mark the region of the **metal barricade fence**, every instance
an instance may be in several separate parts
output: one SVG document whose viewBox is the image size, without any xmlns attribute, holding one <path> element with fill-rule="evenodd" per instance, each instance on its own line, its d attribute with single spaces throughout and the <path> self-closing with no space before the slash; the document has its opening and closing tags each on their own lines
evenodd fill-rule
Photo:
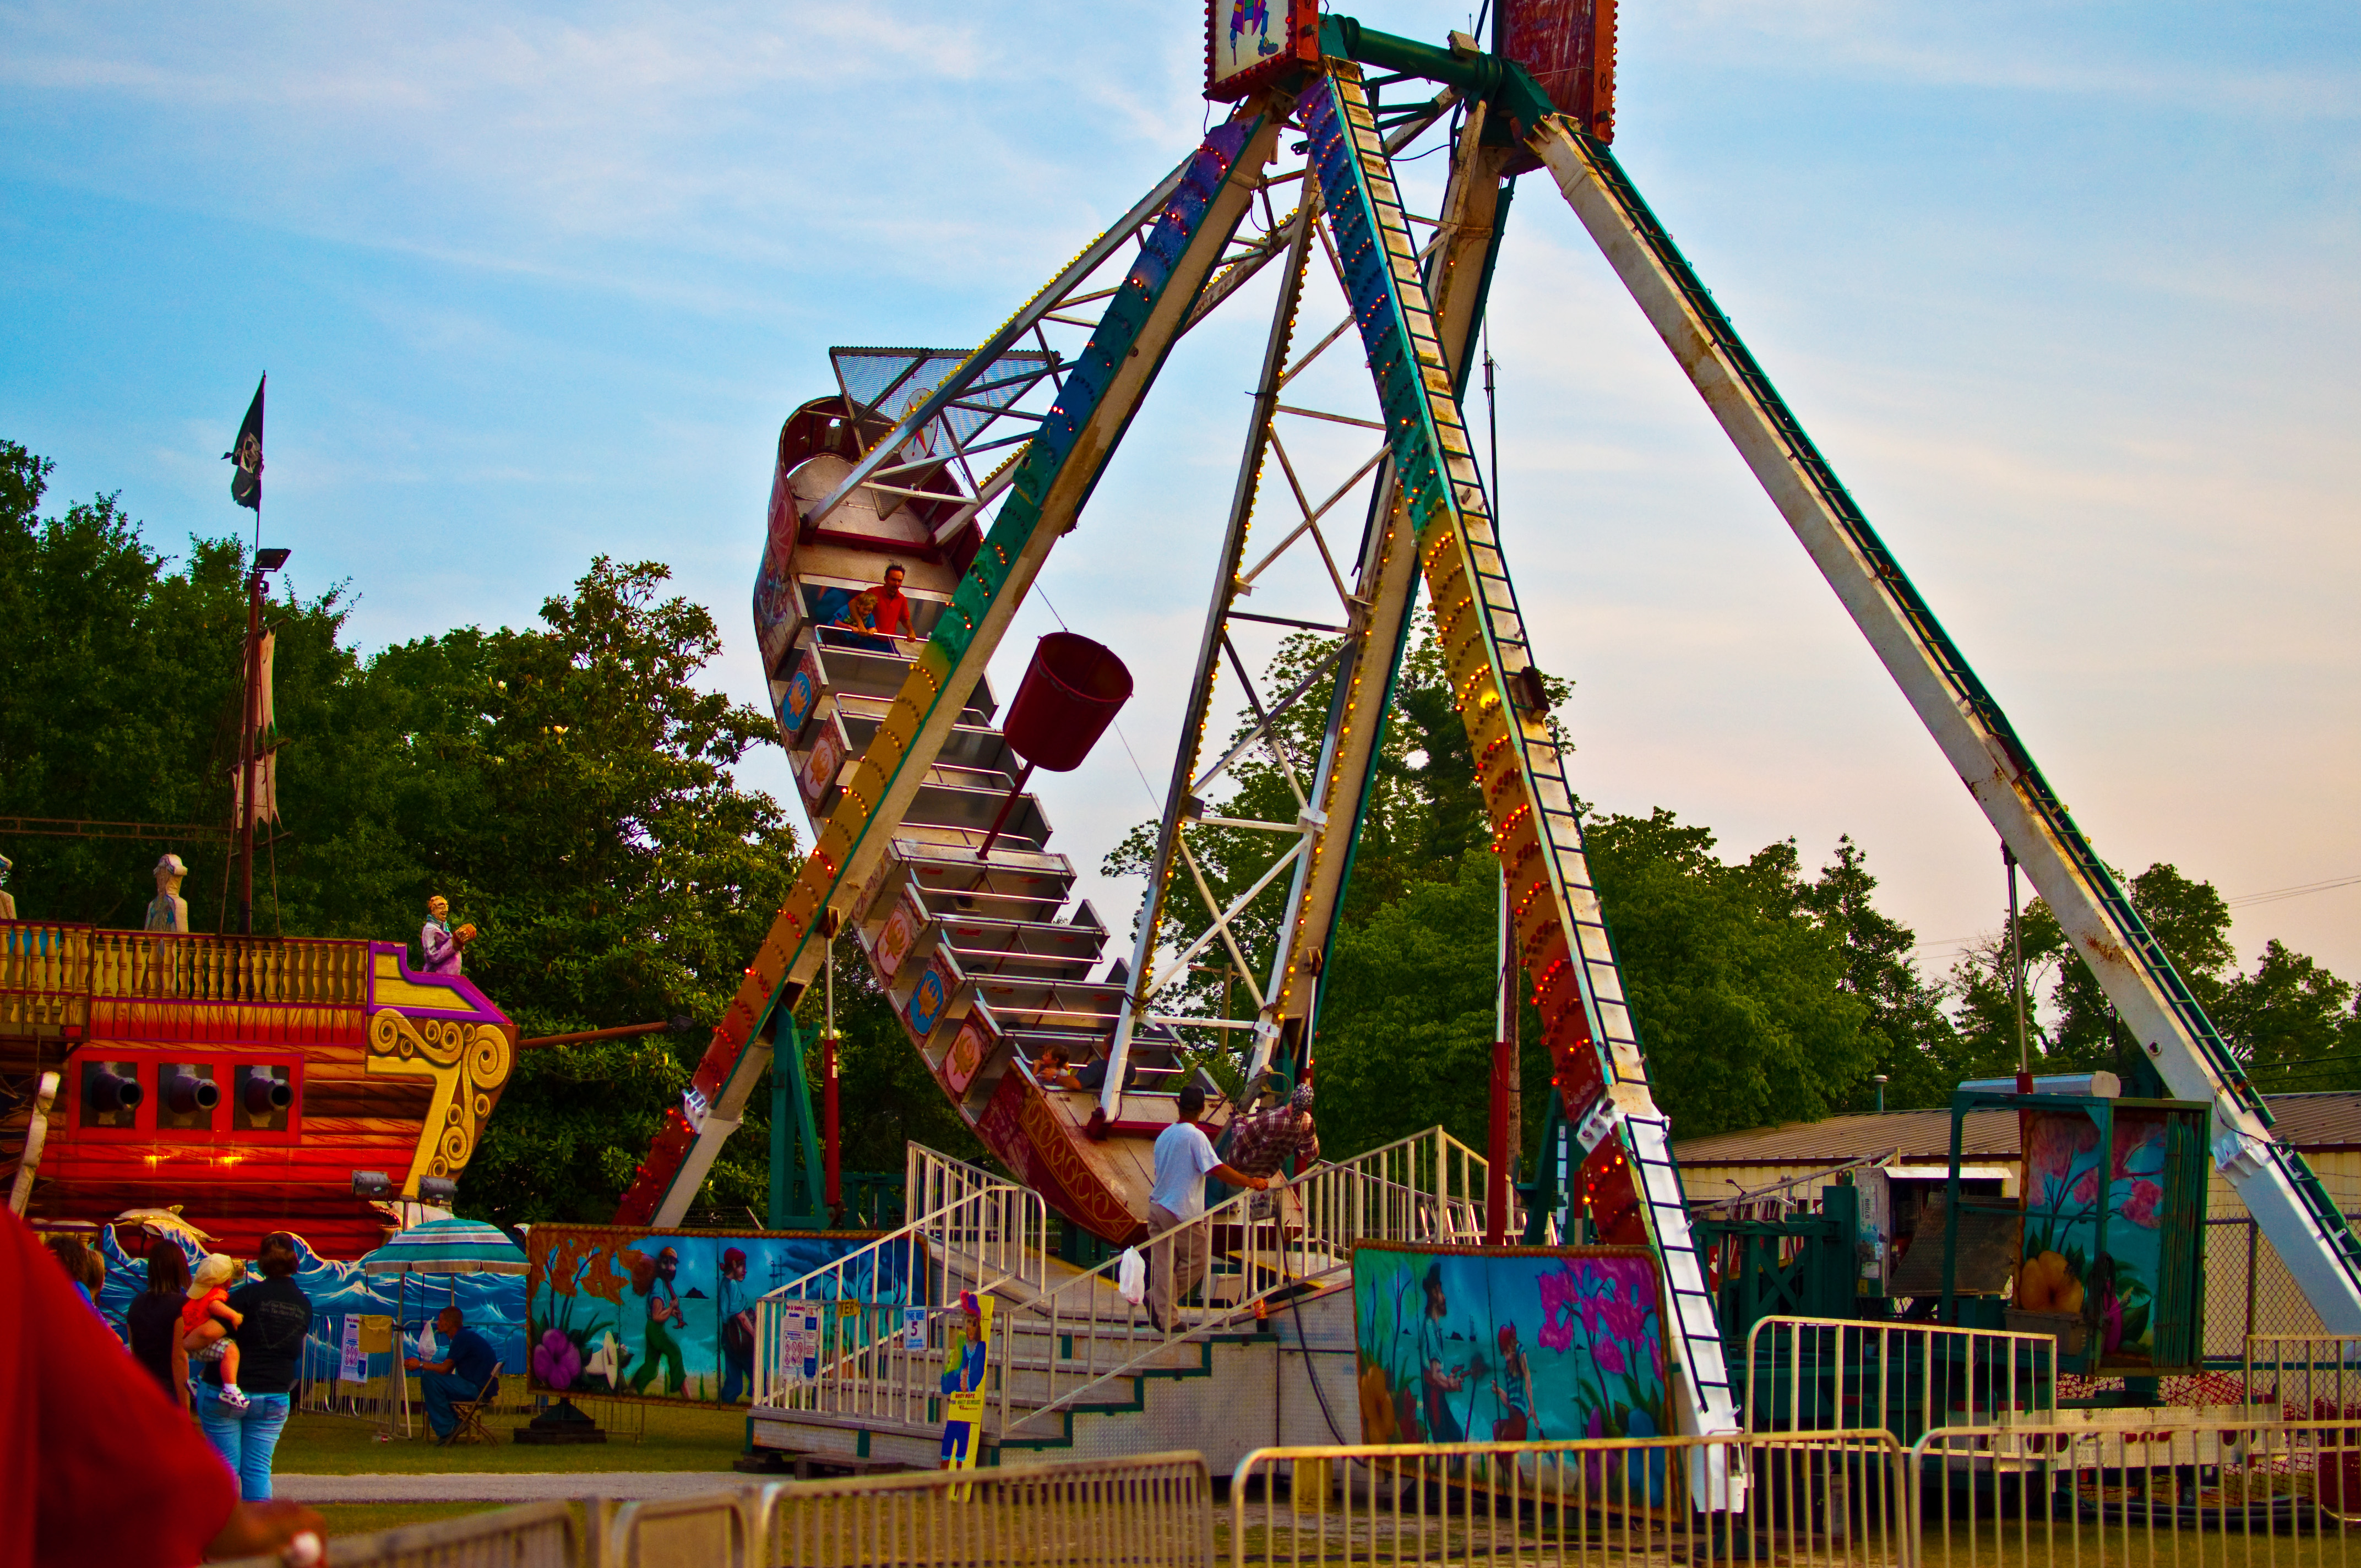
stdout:
<svg viewBox="0 0 2361 1568">
<path fill-rule="evenodd" d="M 1937 1430 L 1923 1436 L 1910 1453 L 1911 1511 L 1917 1521 L 1917 1564 L 1929 1568 L 2022 1568 L 2031 1565 L 2264 1563 L 2299 1568 L 2340 1568 L 2361 1558 L 2361 1428 L 2331 1423 L 2221 1420 L 2168 1409 L 2070 1411 L 2059 1422 Z"/>
<path fill-rule="evenodd" d="M 328 1548 L 333 1568 L 573 1568 L 587 1561 L 585 1531 L 571 1505 L 561 1500 L 513 1507 L 490 1513 L 335 1538 Z M 286 1568 L 282 1559 L 276 1554 L 225 1561 L 215 1568 Z"/>
<path fill-rule="evenodd" d="M 1224 1555 L 1231 1564 L 1332 1563 L 1378 1565 L 1410 1563 L 1779 1564 L 1916 1568 L 1902 1447 L 1889 1432 L 1860 1431 L 1417 1445 L 1336 1445 L 1256 1450 L 1238 1464 L 1231 1482 Z M 1700 1490 L 1739 1506 L 1702 1512 L 1690 1506 Z"/>
<path fill-rule="evenodd" d="M 602 1568 L 754 1568 L 759 1555 L 757 1544 L 767 1488 L 751 1486 L 694 1497 L 630 1502 L 616 1509 L 606 1534 Z"/>
<path fill-rule="evenodd" d="M 1122 1564 L 1128 1568 L 1198 1568 L 1211 1562 L 1213 1499 L 1207 1466 L 1195 1452 L 1125 1458 L 770 1486 L 758 1494 L 755 1568 L 833 1568 L 840 1564 L 997 1565 L 1035 1564 Z M 618 1568 L 669 1568 L 668 1560 L 617 1558 Z"/>
<path fill-rule="evenodd" d="M 2306 1333 L 2302 1334 L 2255 1334 L 2247 1337 L 2244 1365 L 2245 1397 L 2255 1416 L 2273 1416 L 2290 1421 L 2318 1420 L 2361 1416 L 2361 1337 Z"/>
<path fill-rule="evenodd" d="M 1905 1445 L 1932 1429 L 2037 1416 L 2056 1409 L 2059 1370 L 2055 1338 L 2048 1334 L 1908 1323 L 1771 1316 L 1752 1325 L 1742 1365 L 1745 1431 L 1887 1430 Z"/>
</svg>

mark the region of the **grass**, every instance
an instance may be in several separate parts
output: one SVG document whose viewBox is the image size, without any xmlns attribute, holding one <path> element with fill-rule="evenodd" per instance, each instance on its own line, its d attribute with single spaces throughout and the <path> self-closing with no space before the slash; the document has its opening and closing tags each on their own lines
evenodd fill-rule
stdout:
<svg viewBox="0 0 2361 1568">
<path fill-rule="evenodd" d="M 290 1475 L 396 1475 L 449 1473 L 725 1471 L 744 1449 L 746 1418 L 741 1411 L 650 1406 L 645 1409 L 645 1434 L 635 1443 L 627 1437 L 629 1412 L 612 1419 L 603 1408 L 593 1412 L 611 1431 L 609 1443 L 546 1446 L 517 1444 L 509 1434 L 531 1418 L 527 1411 L 489 1415 L 484 1424 L 500 1439 L 495 1444 L 442 1447 L 425 1434 L 423 1421 L 412 1416 L 419 1436 L 378 1442 L 376 1419 L 300 1413 L 290 1419 L 275 1456 L 275 1471 Z"/>
</svg>

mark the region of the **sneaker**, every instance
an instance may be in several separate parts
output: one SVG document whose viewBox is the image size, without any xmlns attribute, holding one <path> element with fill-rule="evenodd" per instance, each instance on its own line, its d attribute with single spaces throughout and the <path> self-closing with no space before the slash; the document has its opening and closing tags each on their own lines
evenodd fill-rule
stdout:
<svg viewBox="0 0 2361 1568">
<path fill-rule="evenodd" d="M 221 1405 L 229 1410 L 242 1412 L 249 1408 L 250 1400 L 235 1384 L 224 1383 L 218 1391 L 218 1398 Z"/>
</svg>

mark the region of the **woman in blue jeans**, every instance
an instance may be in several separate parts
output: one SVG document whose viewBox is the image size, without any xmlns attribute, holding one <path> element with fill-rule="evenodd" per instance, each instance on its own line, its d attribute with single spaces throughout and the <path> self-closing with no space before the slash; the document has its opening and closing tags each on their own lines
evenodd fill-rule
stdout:
<svg viewBox="0 0 2361 1568">
<path fill-rule="evenodd" d="M 244 1412 L 233 1411 L 219 1402 L 219 1362 L 206 1363 L 205 1384 L 196 1388 L 195 1407 L 205 1436 L 238 1479 L 241 1501 L 258 1502 L 271 1499 L 273 1453 L 285 1423 L 312 1317 L 312 1305 L 292 1279 L 299 1262 L 292 1240 L 282 1233 L 264 1239 L 259 1260 L 261 1278 L 232 1291 L 228 1303 L 245 1316 L 233 1336 L 241 1353 L 239 1381 L 249 1400 Z"/>
</svg>

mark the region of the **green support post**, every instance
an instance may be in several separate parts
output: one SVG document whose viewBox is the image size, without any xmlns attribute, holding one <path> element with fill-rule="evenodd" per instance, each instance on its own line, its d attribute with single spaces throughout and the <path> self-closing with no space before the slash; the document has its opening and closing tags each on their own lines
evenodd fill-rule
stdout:
<svg viewBox="0 0 2361 1568">
<path fill-rule="evenodd" d="M 774 1230 L 818 1230 L 830 1227 L 823 1202 L 822 1146 L 803 1060 L 807 1040 L 791 1016 L 779 1015 L 775 1023 L 772 1068 L 772 1117 L 768 1228 Z"/>
</svg>

